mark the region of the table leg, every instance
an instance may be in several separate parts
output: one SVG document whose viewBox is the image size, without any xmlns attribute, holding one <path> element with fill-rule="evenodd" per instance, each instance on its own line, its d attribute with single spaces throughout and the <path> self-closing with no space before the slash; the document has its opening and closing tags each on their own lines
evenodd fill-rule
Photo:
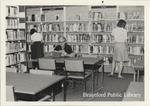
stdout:
<svg viewBox="0 0 150 106">
<path fill-rule="evenodd" d="M 94 93 L 95 85 L 95 80 L 94 73 L 95 73 L 93 69 L 92 71 L 92 95 Z"/>
<path fill-rule="evenodd" d="M 137 70 L 137 81 L 139 81 L 139 70 Z"/>
<path fill-rule="evenodd" d="M 104 86 L 104 64 L 102 64 L 102 74 L 101 79 L 102 89 Z"/>
<path fill-rule="evenodd" d="M 96 67 L 96 74 L 97 78 L 96 85 L 98 85 L 99 73 L 99 71 Z"/>
<path fill-rule="evenodd" d="M 52 100 L 55 101 L 55 91 L 53 87 L 52 94 Z"/>
<path fill-rule="evenodd" d="M 63 90 L 63 94 L 64 98 L 63 96 L 64 101 L 66 101 L 66 84 L 67 86 L 66 81 L 64 81 L 62 85 Z"/>
</svg>

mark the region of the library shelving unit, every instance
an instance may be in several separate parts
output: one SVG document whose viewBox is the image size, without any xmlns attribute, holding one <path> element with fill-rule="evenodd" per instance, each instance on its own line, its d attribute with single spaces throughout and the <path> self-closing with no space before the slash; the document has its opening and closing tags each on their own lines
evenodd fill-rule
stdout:
<svg viewBox="0 0 150 106">
<path fill-rule="evenodd" d="M 25 65 L 26 59 L 26 42 L 25 27 L 22 27 L 22 23 L 21 25 L 20 20 L 21 22 L 20 17 L 21 15 L 19 13 L 19 6 L 6 6 L 6 24 L 7 22 L 6 31 L 6 70 L 12 70 L 12 69 L 17 72 L 25 72 L 26 70 L 26 63 Z"/>
<path fill-rule="evenodd" d="M 127 66 L 131 66 L 136 60 L 138 58 L 142 59 L 143 57 L 144 59 L 144 7 L 140 6 L 84 6 L 79 6 L 76 5 L 72 6 L 27 6 L 26 9 L 26 23 L 28 48 L 27 50 L 30 55 L 30 53 L 31 49 L 30 44 L 30 35 L 29 33 L 31 28 L 35 27 L 38 31 L 39 32 L 43 34 L 43 39 L 45 44 L 44 47 L 44 51 L 45 55 L 49 55 L 51 51 L 53 51 L 55 46 L 59 43 L 57 39 L 59 35 L 67 37 L 66 38 L 68 43 L 72 48 L 75 53 L 92 55 L 97 56 L 103 56 L 105 60 L 105 65 L 111 66 L 112 59 L 113 47 L 111 33 L 113 28 L 115 28 L 117 23 L 119 19 L 124 19 L 128 22 L 127 23 L 126 29 L 128 30 L 128 43 L 129 47 L 128 50 L 130 58 L 130 60 L 127 64 Z M 29 60 L 31 60 L 30 56 L 29 54 Z"/>
</svg>

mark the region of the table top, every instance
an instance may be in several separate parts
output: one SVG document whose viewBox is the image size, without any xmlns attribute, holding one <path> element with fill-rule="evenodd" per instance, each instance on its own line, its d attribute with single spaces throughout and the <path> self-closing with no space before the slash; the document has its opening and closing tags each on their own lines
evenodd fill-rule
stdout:
<svg viewBox="0 0 150 106">
<path fill-rule="evenodd" d="M 103 63 L 104 62 L 102 57 L 98 58 L 90 57 L 77 57 L 79 58 L 71 57 L 42 57 L 46 59 L 51 58 L 56 60 L 56 63 L 64 63 L 65 58 L 66 59 L 73 60 L 83 60 L 84 62 L 84 64 L 91 65 L 93 65 L 97 63 Z"/>
<path fill-rule="evenodd" d="M 13 85 L 15 89 L 15 92 L 18 93 L 22 93 L 34 95 L 39 92 L 46 88 L 51 86 L 56 83 L 66 78 L 64 77 L 66 76 L 51 75 L 53 76 L 47 75 L 38 75 L 32 74 L 18 73 L 10 72 L 6 72 L 6 85 Z"/>
</svg>

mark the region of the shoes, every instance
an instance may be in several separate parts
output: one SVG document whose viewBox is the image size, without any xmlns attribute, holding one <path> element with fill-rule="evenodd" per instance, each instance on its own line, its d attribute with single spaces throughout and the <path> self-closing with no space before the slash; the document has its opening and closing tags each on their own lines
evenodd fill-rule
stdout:
<svg viewBox="0 0 150 106">
<path fill-rule="evenodd" d="M 118 79 L 124 79 L 124 77 L 122 76 L 118 76 Z"/>
<path fill-rule="evenodd" d="M 113 77 L 115 75 L 112 74 L 108 74 L 108 77 Z"/>
</svg>

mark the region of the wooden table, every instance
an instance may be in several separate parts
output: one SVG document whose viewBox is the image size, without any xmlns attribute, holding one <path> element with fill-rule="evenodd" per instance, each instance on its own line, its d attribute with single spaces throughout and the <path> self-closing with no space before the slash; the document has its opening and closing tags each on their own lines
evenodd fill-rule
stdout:
<svg viewBox="0 0 150 106">
<path fill-rule="evenodd" d="M 6 72 L 6 85 L 13 85 L 15 89 L 15 96 L 17 96 L 17 98 L 22 99 L 28 100 L 31 101 L 29 100 L 37 101 L 39 99 L 38 96 L 40 94 L 45 91 L 47 91 L 51 94 L 52 92 L 53 96 L 53 100 L 55 100 L 55 95 L 60 92 L 56 91 L 59 90 L 61 88 L 61 87 L 63 83 L 64 101 L 66 100 L 66 86 L 65 81 L 66 77 L 65 76 L 61 76 L 53 75 L 52 76 L 46 75 L 42 75 L 28 74 L 20 73 Z M 58 88 L 59 86 L 60 88 Z"/>
<path fill-rule="evenodd" d="M 51 59 L 51 58 L 56 60 L 56 63 L 64 64 L 64 60 L 66 59 L 73 60 L 83 60 L 84 61 L 84 65 L 90 67 L 90 68 L 92 72 L 92 93 L 94 93 L 95 89 L 95 72 L 99 72 L 98 71 L 96 68 L 97 66 L 101 66 L 102 68 L 101 83 L 103 88 L 104 80 L 104 62 L 102 56 L 101 58 L 87 57 L 77 57 L 79 58 L 71 57 L 44 57 L 44 59 Z"/>
</svg>

